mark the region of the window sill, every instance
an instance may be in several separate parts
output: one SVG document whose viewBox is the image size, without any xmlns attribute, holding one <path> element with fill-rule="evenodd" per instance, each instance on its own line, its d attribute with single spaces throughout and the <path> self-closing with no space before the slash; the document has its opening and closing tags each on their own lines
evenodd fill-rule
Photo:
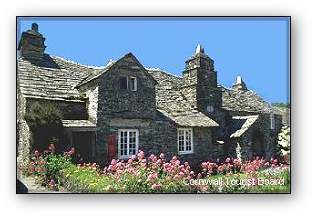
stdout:
<svg viewBox="0 0 313 216">
<path fill-rule="evenodd" d="M 178 152 L 178 155 L 182 155 L 193 154 L 195 152 L 191 151 L 187 151 L 189 152 Z"/>
<path fill-rule="evenodd" d="M 120 156 L 119 155 L 118 160 L 126 160 L 130 159 L 133 155 L 128 155 L 126 156 Z"/>
</svg>

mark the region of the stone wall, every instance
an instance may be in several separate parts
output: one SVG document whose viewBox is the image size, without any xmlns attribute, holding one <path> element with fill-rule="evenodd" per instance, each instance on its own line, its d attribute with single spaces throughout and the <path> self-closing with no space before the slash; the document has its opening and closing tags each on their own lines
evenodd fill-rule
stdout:
<svg viewBox="0 0 313 216">
<path fill-rule="evenodd" d="M 26 110 L 26 99 L 19 93 L 18 92 L 17 103 L 17 135 L 16 133 L 17 139 L 17 149 L 16 147 L 17 154 L 17 158 L 18 176 L 20 173 L 20 168 L 22 168 L 28 163 L 29 159 L 30 149 L 31 137 L 31 133 L 26 121 L 25 121 L 24 117 Z"/>
<path fill-rule="evenodd" d="M 86 91 L 86 97 L 88 98 L 87 105 L 88 114 L 88 118 L 91 122 L 95 122 L 96 124 L 97 120 L 98 102 L 98 86 L 92 86 L 91 88 Z"/>
<path fill-rule="evenodd" d="M 242 159 L 249 160 L 254 157 L 253 141 L 257 132 L 263 136 L 263 142 L 265 154 L 265 159 L 269 160 L 270 159 L 275 156 L 276 149 L 277 145 L 277 137 L 282 125 L 281 124 L 281 116 L 275 114 L 275 128 L 273 129 L 270 128 L 270 114 L 259 114 L 259 119 L 239 138 L 233 139 L 228 148 L 228 154 L 232 157 L 236 157 L 236 154 L 235 150 L 238 142 L 240 144 L 241 150 Z"/>
<path fill-rule="evenodd" d="M 211 161 L 217 159 L 219 154 L 218 150 L 218 146 L 214 142 L 213 144 L 212 136 L 212 132 L 210 128 L 193 128 L 193 135 L 194 153 L 190 154 L 178 155 L 182 162 L 183 161 L 188 161 L 192 166 L 196 166 L 200 164 L 201 162 L 211 160 Z M 176 153 L 177 151 L 177 139 L 176 141 Z"/>
<path fill-rule="evenodd" d="M 99 77 L 98 86 L 98 98 L 97 121 L 97 142 L 96 146 L 97 150 L 97 158 L 100 159 L 106 158 L 107 154 L 107 140 L 110 135 L 117 135 L 117 129 L 128 129 L 135 128 L 140 130 L 140 139 L 143 139 L 142 143 L 146 143 L 150 142 L 150 136 L 144 134 L 151 134 L 154 127 L 148 126 L 156 119 L 156 110 L 155 81 L 151 76 L 131 54 L 125 56 L 122 60 L 114 64 L 114 65 L 110 70 Z M 137 81 L 137 91 L 131 91 L 129 88 L 125 89 L 120 89 L 120 79 L 126 77 L 136 77 Z M 118 122 L 118 126 L 114 124 Z"/>
</svg>

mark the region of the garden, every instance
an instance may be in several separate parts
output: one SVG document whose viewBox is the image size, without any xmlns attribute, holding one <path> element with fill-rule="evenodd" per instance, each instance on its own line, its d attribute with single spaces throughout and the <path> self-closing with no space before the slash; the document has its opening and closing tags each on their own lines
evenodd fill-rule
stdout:
<svg viewBox="0 0 313 216">
<path fill-rule="evenodd" d="M 62 154 L 56 152 L 54 145 L 50 144 L 48 149 L 43 152 L 35 151 L 28 166 L 24 171 L 25 175 L 32 176 L 35 178 L 37 183 L 42 185 L 51 190 L 64 192 L 79 193 L 290 193 L 290 170 L 288 164 L 279 162 L 277 159 L 266 161 L 261 158 L 256 158 L 253 160 L 244 162 L 237 158 L 233 159 L 228 157 L 224 162 L 217 163 L 208 161 L 201 164 L 201 171 L 195 173 L 190 167 L 189 163 L 180 161 L 178 157 L 174 156 L 170 160 L 166 160 L 165 154 L 156 155 L 152 154 L 147 156 L 141 151 L 127 160 L 119 160 L 113 159 L 108 166 L 102 167 L 95 163 L 84 163 L 78 164 L 74 162 L 75 149 L 72 148 Z"/>
</svg>

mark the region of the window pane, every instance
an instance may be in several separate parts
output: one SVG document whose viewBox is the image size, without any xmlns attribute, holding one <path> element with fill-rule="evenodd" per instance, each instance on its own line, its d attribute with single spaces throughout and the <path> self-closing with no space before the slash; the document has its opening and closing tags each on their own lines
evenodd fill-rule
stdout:
<svg viewBox="0 0 313 216">
<path fill-rule="evenodd" d="M 129 155 L 131 155 L 135 154 L 136 150 L 136 132 L 134 131 L 130 131 L 129 134 Z"/>
<path fill-rule="evenodd" d="M 136 91 L 137 89 L 137 81 L 135 77 L 131 77 L 130 80 L 130 88 L 132 91 Z"/>
<path fill-rule="evenodd" d="M 184 139 L 185 141 L 184 134 L 184 130 L 178 130 L 178 150 L 181 151 L 185 151 L 184 144 Z"/>
<path fill-rule="evenodd" d="M 119 81 L 120 83 L 120 89 L 127 89 L 127 77 L 123 77 L 122 78 L 121 77 Z"/>
</svg>

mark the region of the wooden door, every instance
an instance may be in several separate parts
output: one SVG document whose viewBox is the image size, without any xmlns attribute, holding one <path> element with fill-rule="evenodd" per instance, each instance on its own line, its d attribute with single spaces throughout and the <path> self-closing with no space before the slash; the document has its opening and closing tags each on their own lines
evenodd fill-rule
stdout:
<svg viewBox="0 0 313 216">
<path fill-rule="evenodd" d="M 108 160 L 112 160 L 112 159 L 116 158 L 117 154 L 116 149 L 117 151 L 117 148 L 116 135 L 109 135 L 107 140 L 108 146 Z"/>
</svg>

